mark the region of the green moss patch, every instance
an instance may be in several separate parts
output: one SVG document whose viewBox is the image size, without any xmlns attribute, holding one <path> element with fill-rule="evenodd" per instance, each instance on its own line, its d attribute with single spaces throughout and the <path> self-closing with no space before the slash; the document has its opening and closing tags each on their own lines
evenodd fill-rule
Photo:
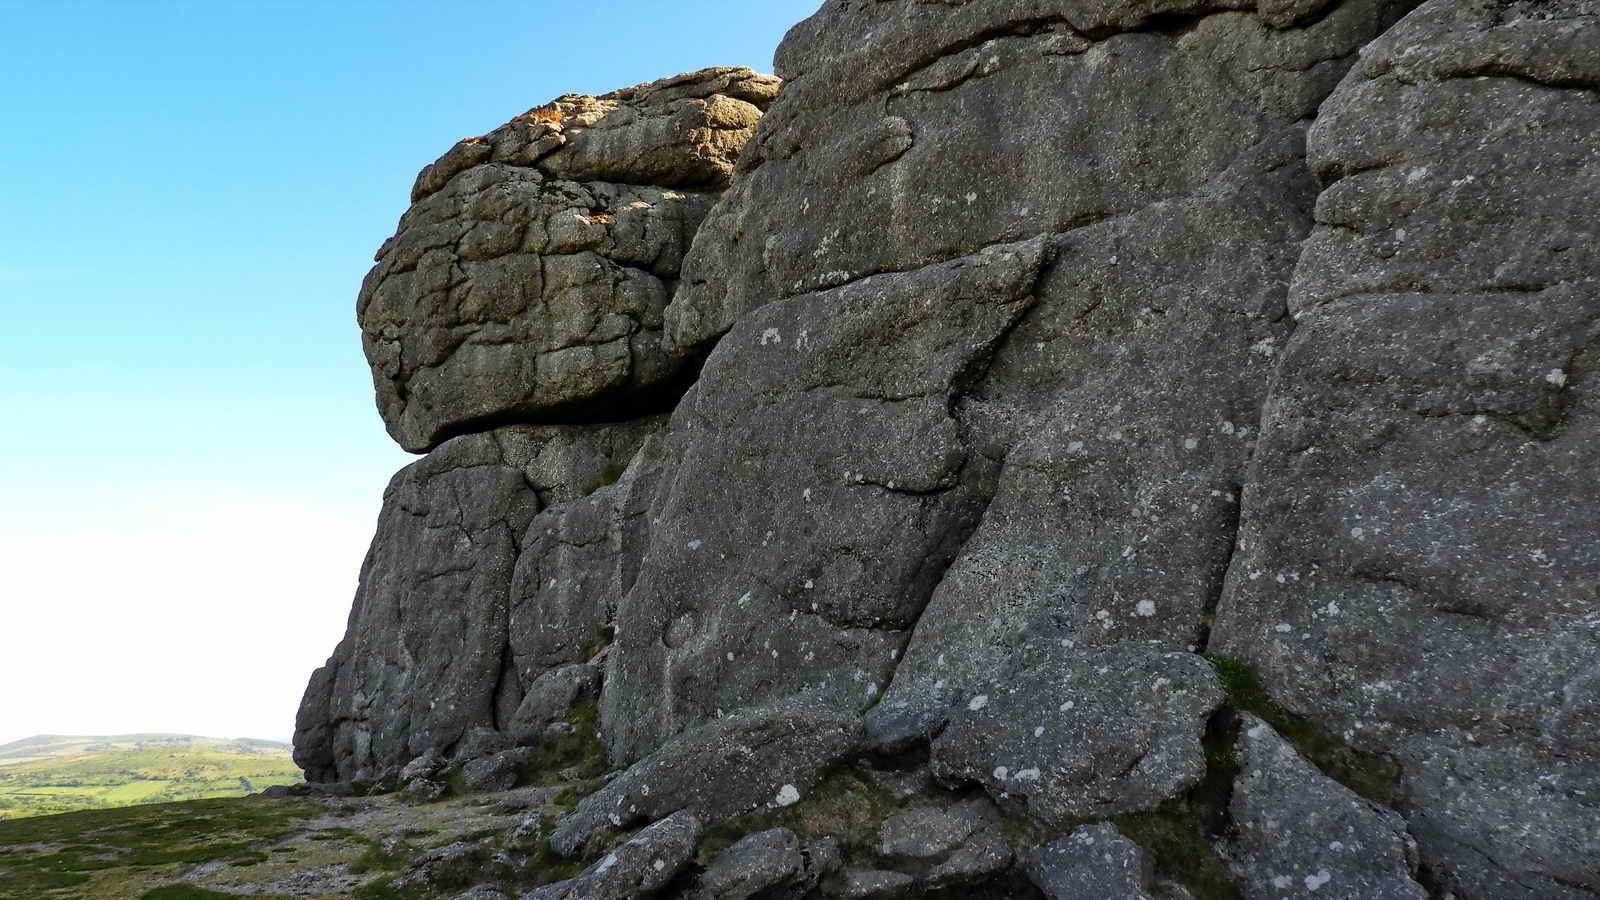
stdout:
<svg viewBox="0 0 1600 900">
<path fill-rule="evenodd" d="M 154 888 L 141 895 L 140 900 L 237 900 L 233 895 L 209 890 L 186 884 L 178 884 Z"/>
<path fill-rule="evenodd" d="M 599 718 L 598 697 L 588 697 L 575 705 L 567 719 L 574 729 L 572 733 L 545 740 L 535 747 L 533 757 L 526 768 L 526 774 L 519 782 L 538 785 L 553 785 L 565 782 L 561 773 L 574 768 L 578 778 L 589 779 L 604 774 L 608 766 L 604 748 L 597 735 Z"/>
<path fill-rule="evenodd" d="M 1238 715 L 1226 707 L 1213 716 L 1201 740 L 1208 768 L 1202 781 L 1182 797 L 1175 798 L 1153 810 L 1113 816 L 1110 820 L 1120 833 L 1141 846 L 1151 856 L 1157 877 L 1183 885 L 1199 900 L 1236 900 L 1242 895 L 1216 844 L 1226 836 L 1230 824 L 1228 809 L 1241 762 L 1234 748 L 1240 724 Z"/>
<path fill-rule="evenodd" d="M 395 886 L 393 876 L 386 876 L 362 886 L 356 889 L 354 896 L 362 900 L 420 900 L 422 894 L 420 890 L 413 888 L 400 888 Z"/>
<path fill-rule="evenodd" d="M 1364 798 L 1388 807 L 1398 807 L 1404 804 L 1405 796 L 1401 781 L 1401 766 L 1390 756 L 1357 750 L 1330 733 L 1316 722 L 1285 709 L 1272 698 L 1259 673 L 1245 661 L 1231 657 L 1209 653 L 1204 656 L 1216 670 L 1233 708 L 1249 712 L 1266 721 L 1321 771 Z"/>
<path fill-rule="evenodd" d="M 384 841 L 369 841 L 367 849 L 349 865 L 349 871 L 356 874 L 363 874 L 376 871 L 396 871 L 407 867 L 419 852 L 417 848 L 403 841 L 394 840 Z"/>
</svg>

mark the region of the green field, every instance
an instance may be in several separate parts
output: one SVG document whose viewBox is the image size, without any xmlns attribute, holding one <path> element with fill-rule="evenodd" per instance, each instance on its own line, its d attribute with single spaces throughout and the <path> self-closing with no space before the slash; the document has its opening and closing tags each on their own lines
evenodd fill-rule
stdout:
<svg viewBox="0 0 1600 900">
<path fill-rule="evenodd" d="M 28 751 L 47 758 L 30 758 L 17 751 L 0 760 L 0 820 L 67 812 L 187 800 L 236 797 L 258 792 L 269 786 L 293 784 L 304 780 L 285 746 L 261 742 L 243 742 L 173 736 L 108 738 L 85 744 L 61 743 Z"/>
</svg>

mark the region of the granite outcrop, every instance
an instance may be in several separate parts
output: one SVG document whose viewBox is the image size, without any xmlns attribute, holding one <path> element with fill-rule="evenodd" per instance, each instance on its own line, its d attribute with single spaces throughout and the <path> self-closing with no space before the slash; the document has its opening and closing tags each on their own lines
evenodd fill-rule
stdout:
<svg viewBox="0 0 1600 900">
<path fill-rule="evenodd" d="M 407 213 L 362 289 L 358 312 L 383 420 L 401 446 L 427 455 L 392 481 L 344 641 L 309 684 L 296 732 L 297 757 L 312 779 L 437 796 L 514 784 L 564 785 L 572 799 L 559 821 L 530 823 L 501 847 L 548 861 L 484 887 L 536 897 L 1595 897 L 1600 885 L 1600 296 L 1600 6 L 1593 0 L 989 0 L 828 0 L 779 46 L 775 77 L 718 67 L 596 97 L 568 95 L 455 147 L 419 175 Z"/>
</svg>

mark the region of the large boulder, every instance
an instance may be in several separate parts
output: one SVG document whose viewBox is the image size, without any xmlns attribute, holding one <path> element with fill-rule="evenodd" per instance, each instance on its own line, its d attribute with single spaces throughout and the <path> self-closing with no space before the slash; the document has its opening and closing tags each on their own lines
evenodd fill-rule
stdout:
<svg viewBox="0 0 1600 900">
<path fill-rule="evenodd" d="M 1151 900 L 1152 862 L 1144 849 L 1122 835 L 1110 824 L 1080 826 L 1070 833 L 1036 847 L 1024 857 L 1024 870 L 1029 880 L 1050 900 Z"/>
<path fill-rule="evenodd" d="M 482 136 L 463 140 L 421 173 L 395 235 L 382 246 L 361 290 L 357 311 L 380 410 L 391 435 L 407 450 L 426 451 L 451 436 L 510 422 L 616 421 L 663 401 L 680 367 L 661 351 L 662 314 L 695 231 L 726 182 L 736 156 L 778 88 L 776 79 L 739 68 L 711 68 L 603 95 L 565 95 Z"/>
<path fill-rule="evenodd" d="M 685 809 L 667 817 L 644 829 L 572 879 L 541 887 L 525 896 L 525 900 L 629 900 L 653 895 L 670 882 L 689 864 L 704 830 L 703 823 Z"/>
<path fill-rule="evenodd" d="M 356 780 L 451 759 L 485 783 L 516 780 L 528 746 L 598 716 L 613 775 L 553 829 L 551 847 L 569 857 L 664 816 L 673 851 L 614 854 L 549 897 L 656 891 L 686 863 L 702 824 L 781 819 L 803 833 L 805 805 L 840 767 L 866 767 L 879 787 L 843 838 L 834 894 L 887 897 L 1027 877 L 1050 896 L 1182 894 L 1165 882 L 1191 838 L 1227 857 L 1246 896 L 1588 897 L 1600 886 L 1600 464 L 1600 230 L 1600 11 L 1595 0 L 990 0 L 827 0 L 778 50 L 779 82 L 744 70 L 712 69 L 600 97 L 567 96 L 454 149 L 418 176 L 413 206 L 364 287 L 360 315 L 386 421 L 402 445 L 432 453 L 393 484 L 345 642 L 309 686 L 296 737 L 312 778 Z M 776 831 L 736 845 L 697 880 L 707 897 L 810 891 L 805 834 Z M 1227 748 L 1209 744 L 1233 723 L 1219 670 L 1235 704 L 1270 713 L 1289 738 L 1246 716 L 1230 803 Z M 1365 761 L 1399 774 L 1383 805 L 1353 793 L 1376 779 L 1307 761 Z M 1098 820 L 1134 812 L 1180 837 L 1135 845 Z M 1017 859 L 998 815 L 1067 835 Z"/>
<path fill-rule="evenodd" d="M 574 811 L 562 819 L 551 838 L 551 846 L 562 855 L 577 855 L 596 835 L 687 809 L 712 825 L 753 811 L 778 809 L 804 801 L 830 765 L 859 747 L 860 725 L 857 717 L 792 701 L 779 707 L 744 711 L 683 734 L 611 780 L 603 788 L 585 797 Z"/>
<path fill-rule="evenodd" d="M 1311 163 L 1324 188 L 1289 300 L 1298 324 L 1278 369 L 1246 493 L 1238 543 L 1211 646 L 1255 665 L 1278 701 L 1365 750 L 1392 754 L 1401 765 L 1409 820 L 1436 890 L 1471 897 L 1577 897 L 1600 891 L 1600 743 L 1595 738 L 1600 689 L 1600 395 L 1592 373 L 1600 369 L 1600 105 L 1600 7 L 1587 0 L 1469 4 L 1434 0 L 1369 46 L 1309 132 Z"/>
</svg>

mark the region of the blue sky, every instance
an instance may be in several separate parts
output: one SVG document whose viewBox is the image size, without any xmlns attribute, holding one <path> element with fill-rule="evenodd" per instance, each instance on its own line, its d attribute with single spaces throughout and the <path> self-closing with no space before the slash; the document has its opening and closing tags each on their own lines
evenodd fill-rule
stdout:
<svg viewBox="0 0 1600 900">
<path fill-rule="evenodd" d="M 375 412 L 353 315 L 354 296 L 376 248 L 394 229 L 416 172 L 458 140 L 568 91 L 601 92 L 708 65 L 748 65 L 767 72 L 782 32 L 814 10 L 818 0 L 648 3 L 168 2 L 0 1 L 0 427 L 0 743 L 41 732 L 103 733 L 151 729 L 286 739 L 305 678 L 337 643 L 386 479 L 412 459 L 389 441 Z"/>
</svg>

